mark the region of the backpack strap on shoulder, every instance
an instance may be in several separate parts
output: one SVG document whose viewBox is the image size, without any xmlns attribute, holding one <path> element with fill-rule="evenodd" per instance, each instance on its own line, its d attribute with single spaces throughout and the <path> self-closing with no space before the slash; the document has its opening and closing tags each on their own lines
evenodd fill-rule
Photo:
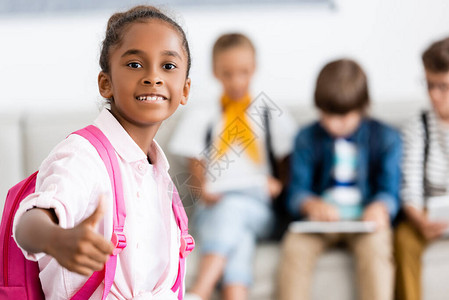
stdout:
<svg viewBox="0 0 449 300">
<path fill-rule="evenodd" d="M 179 300 L 183 299 L 183 287 L 185 268 L 185 260 L 188 254 L 192 252 L 195 247 L 195 242 L 192 236 L 188 232 L 188 219 L 184 209 L 183 204 L 180 198 L 175 186 L 173 184 L 172 201 L 172 206 L 176 222 L 181 231 L 181 235 L 179 255 L 179 261 L 178 272 L 176 280 L 172 288 L 173 293 L 174 292 L 178 291 L 178 298 Z"/>
<path fill-rule="evenodd" d="M 72 298 L 76 300 L 88 299 L 95 291 L 104 279 L 105 286 L 102 297 L 103 300 L 107 297 L 111 288 L 115 275 L 117 260 L 117 256 L 126 246 L 126 238 L 123 232 L 126 215 L 126 208 L 124 202 L 123 188 L 120 170 L 114 148 L 104 134 L 96 127 L 91 125 L 73 133 L 81 136 L 87 139 L 96 149 L 104 163 L 108 172 L 110 178 L 113 194 L 113 231 L 111 241 L 115 246 L 115 250 L 106 263 L 104 268 L 100 271 L 94 272 L 88 280 L 83 286 Z"/>
<path fill-rule="evenodd" d="M 279 172 L 277 162 L 274 154 L 272 138 L 270 127 L 270 113 L 268 107 L 265 107 L 263 111 L 263 120 L 265 132 L 265 146 L 267 150 L 268 157 L 269 163 L 271 170 L 271 175 L 276 178 L 279 178 Z"/>
<path fill-rule="evenodd" d="M 427 111 L 422 111 L 421 114 L 421 120 L 424 131 L 424 152 L 423 161 L 423 181 L 424 199 L 426 205 L 427 192 L 426 185 L 427 175 L 426 173 L 429 150 L 429 135 L 428 120 L 428 116 Z"/>
<path fill-rule="evenodd" d="M 211 147 L 212 143 L 212 139 L 213 123 L 209 123 L 206 130 L 205 143 L 205 148 L 208 149 Z"/>
</svg>

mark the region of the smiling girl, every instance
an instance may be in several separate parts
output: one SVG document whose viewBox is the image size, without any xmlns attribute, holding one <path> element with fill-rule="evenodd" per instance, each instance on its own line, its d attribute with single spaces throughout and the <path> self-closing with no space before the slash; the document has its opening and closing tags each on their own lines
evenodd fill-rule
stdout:
<svg viewBox="0 0 449 300">
<path fill-rule="evenodd" d="M 126 213 L 126 221 L 123 231 L 126 236 L 127 245 L 118 256 L 115 276 L 107 299 L 182 299 L 182 289 L 173 291 L 173 287 L 178 277 L 180 242 L 180 234 L 172 208 L 172 194 L 173 184 L 168 174 L 168 163 L 163 152 L 153 138 L 162 122 L 174 113 L 180 104 L 186 104 L 190 89 L 190 52 L 184 31 L 179 25 L 152 6 L 139 6 L 125 12 L 113 14 L 109 20 L 102 47 L 100 61 L 101 71 L 98 77 L 99 92 L 110 103 L 110 109 L 104 109 L 93 124 L 103 132 L 114 148 L 122 176 Z M 23 200 L 14 220 L 14 237 L 27 258 L 39 261 L 40 279 L 46 299 L 67 299 L 73 297 L 93 272 L 102 270 L 114 250 L 111 240 L 113 217 L 112 192 L 110 179 L 103 162 L 93 146 L 81 136 L 73 134 L 56 146 L 43 163 L 39 171 L 35 192 Z M 101 299 L 105 288 L 102 282 L 94 292 L 91 299 Z"/>
</svg>

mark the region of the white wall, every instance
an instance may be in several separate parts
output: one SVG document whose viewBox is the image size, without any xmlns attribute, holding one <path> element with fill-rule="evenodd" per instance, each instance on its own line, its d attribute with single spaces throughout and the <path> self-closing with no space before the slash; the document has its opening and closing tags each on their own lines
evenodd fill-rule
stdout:
<svg viewBox="0 0 449 300">
<path fill-rule="evenodd" d="M 410 0 L 406 1 L 382 0 L 336 0 L 336 10 L 306 6 L 280 5 L 273 6 L 193 7 L 183 7 L 170 9 L 186 30 L 190 41 L 193 56 L 191 105 L 199 105 L 205 101 L 214 101 L 220 92 L 219 86 L 212 77 L 210 69 L 210 50 L 215 39 L 219 34 L 230 31 L 240 31 L 249 35 L 257 45 L 259 67 L 253 86 L 254 95 L 263 90 L 272 99 L 285 103 L 299 102 L 306 103 L 311 101 L 314 82 L 319 70 L 328 60 L 344 56 L 357 59 L 368 72 L 373 101 L 425 99 L 425 89 L 421 83 L 422 75 L 420 55 L 430 42 L 449 35 L 449 0 Z M 99 50 L 107 19 L 111 11 L 93 13 L 67 14 L 0 16 L 0 110 L 45 109 L 55 109 L 97 105 L 101 101 L 96 85 Z"/>
</svg>

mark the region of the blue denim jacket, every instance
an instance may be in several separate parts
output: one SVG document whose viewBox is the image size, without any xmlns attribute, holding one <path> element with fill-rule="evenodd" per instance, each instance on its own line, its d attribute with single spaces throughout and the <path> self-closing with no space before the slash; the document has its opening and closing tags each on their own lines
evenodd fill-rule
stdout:
<svg viewBox="0 0 449 300">
<path fill-rule="evenodd" d="M 392 220 L 397 214 L 400 206 L 399 197 L 399 192 L 401 181 L 401 174 L 400 167 L 402 152 L 402 144 L 399 132 L 393 128 L 372 119 L 364 118 L 358 128 L 348 139 L 354 142 L 358 148 L 356 185 L 360 190 L 363 198 L 362 203 L 364 207 L 374 201 L 383 201 L 387 207 Z M 296 137 L 291 162 L 291 174 L 287 200 L 288 209 L 293 216 L 300 217 L 300 207 L 308 196 L 321 196 L 324 191 L 333 185 L 332 173 L 334 144 L 334 139 L 318 122 L 314 122 L 300 131 Z"/>
</svg>

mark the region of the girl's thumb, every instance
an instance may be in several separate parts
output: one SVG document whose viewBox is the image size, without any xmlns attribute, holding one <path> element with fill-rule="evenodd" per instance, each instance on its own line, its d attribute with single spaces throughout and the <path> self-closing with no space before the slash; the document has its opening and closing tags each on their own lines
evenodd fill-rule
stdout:
<svg viewBox="0 0 449 300">
<path fill-rule="evenodd" d="M 87 218 L 82 222 L 95 228 L 96 225 L 100 222 L 104 215 L 105 211 L 104 206 L 105 204 L 104 195 L 100 195 L 99 199 L 98 204 L 94 212 Z"/>
</svg>

